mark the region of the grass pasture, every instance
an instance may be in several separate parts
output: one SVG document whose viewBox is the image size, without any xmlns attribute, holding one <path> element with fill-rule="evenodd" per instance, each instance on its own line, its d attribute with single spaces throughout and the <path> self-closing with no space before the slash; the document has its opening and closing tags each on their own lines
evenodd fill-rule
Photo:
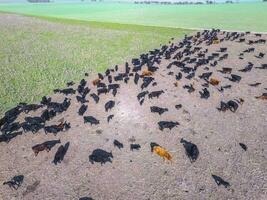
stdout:
<svg viewBox="0 0 267 200">
<path fill-rule="evenodd" d="M 8 14 L 0 14 L 0 75 L 1 79 L 0 84 L 0 114 L 20 102 L 32 102 L 39 101 L 42 96 L 51 94 L 52 90 L 59 87 L 65 87 L 65 83 L 71 80 L 77 81 L 80 80 L 85 72 L 89 72 L 102 71 L 108 67 L 116 64 L 120 64 L 132 58 L 168 42 L 171 37 L 181 37 L 190 31 L 179 29 L 117 24 L 70 20 L 42 17 L 42 19 Z"/>
<path fill-rule="evenodd" d="M 150 5 L 123 3 L 93 3 L 81 2 L 79 3 L 67 3 L 31 4 L 0 4 L 0 11 L 11 12 L 37 16 L 46 16 L 59 18 L 63 18 L 103 22 L 108 22 L 128 24 L 134 24 L 150 26 L 189 28 L 218 28 L 228 30 L 255 31 L 256 32 L 267 32 L 267 3 L 261 2 L 248 3 L 230 4 L 200 5 Z"/>
</svg>

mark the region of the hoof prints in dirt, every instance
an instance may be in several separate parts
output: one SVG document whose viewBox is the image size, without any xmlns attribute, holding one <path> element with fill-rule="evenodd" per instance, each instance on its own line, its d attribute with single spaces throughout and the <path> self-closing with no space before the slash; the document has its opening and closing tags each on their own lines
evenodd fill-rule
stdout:
<svg viewBox="0 0 267 200">
<path fill-rule="evenodd" d="M 40 104 L 28 104 L 22 103 L 6 112 L 0 120 L 0 142 L 9 142 L 16 137 L 26 132 L 38 133 L 36 132 L 52 133 L 56 136 L 59 132 L 72 132 L 71 124 L 63 120 L 61 122 L 54 120 L 58 117 L 68 117 L 68 109 L 78 104 L 75 117 L 87 124 L 97 126 L 106 123 L 112 125 L 111 120 L 118 114 L 119 104 L 117 94 L 127 94 L 124 87 L 134 87 L 138 102 L 143 110 L 148 110 L 159 119 L 153 122 L 160 131 L 169 132 L 173 129 L 177 129 L 184 123 L 175 116 L 167 116 L 174 109 L 178 111 L 188 105 L 180 104 L 169 106 L 163 104 L 171 100 L 170 89 L 180 92 L 186 91 L 185 95 L 189 95 L 193 98 L 206 99 L 202 101 L 203 105 L 216 97 L 217 104 L 212 107 L 223 115 L 236 115 L 244 101 L 241 97 L 228 97 L 233 100 L 225 100 L 223 94 L 237 88 L 239 84 L 245 82 L 250 73 L 254 73 L 257 70 L 266 73 L 267 63 L 258 63 L 265 59 L 266 52 L 258 52 L 256 47 L 246 47 L 256 44 L 265 44 L 265 39 L 249 40 L 245 37 L 250 33 L 224 32 L 217 30 L 205 30 L 193 36 L 187 36 L 178 43 L 172 43 L 153 50 L 146 54 L 142 54 L 139 58 L 134 58 L 131 63 L 126 62 L 123 67 L 116 66 L 112 69 L 107 69 L 105 73 L 100 74 L 92 81 L 81 80 L 76 87 L 73 82 L 67 83 L 68 88 L 54 90 L 57 96 L 65 99 L 55 103 L 51 97 L 43 97 Z M 89 156 L 89 162 L 93 164 L 97 162 L 102 165 L 108 162 L 113 163 L 113 153 L 97 148 Z M 185 152 L 191 163 L 196 162 L 200 155 L 198 146 L 191 142 L 181 139 Z M 173 155 L 153 141 L 150 145 L 151 151 L 165 160 L 172 161 Z M 253 58 L 258 60 L 257 63 L 247 62 L 237 69 L 231 66 L 223 66 L 228 59 L 244 60 L 246 56 L 253 54 Z M 51 140 L 33 146 L 32 149 L 35 155 L 44 150 L 49 151 L 61 141 L 59 140 Z M 226 41 L 230 41 L 239 45 L 244 45 L 243 49 L 235 59 L 232 55 L 230 47 L 216 47 Z M 58 148 L 53 161 L 55 165 L 62 162 L 68 150 L 70 142 Z M 267 86 L 259 80 L 251 80 L 245 84 L 251 90 Z M 89 106 L 92 101 L 95 107 L 103 108 L 104 120 L 92 112 L 93 108 Z M 22 183 L 15 177 L 4 184 L 17 189 Z M 211 175 L 217 185 L 230 186 L 228 182 L 215 175 Z M 267 100 L 267 93 L 262 91 L 252 98 L 256 101 Z M 131 143 L 130 151 L 140 152 L 144 149 L 141 145 Z M 113 140 L 113 147 L 123 151 L 124 144 L 117 140 Z M 245 152 L 249 148 L 243 143 L 238 143 Z M 25 116 L 20 119 L 20 115 Z M 228 110 L 232 111 L 224 113 Z M 42 113 L 37 115 L 34 113 Z"/>
</svg>

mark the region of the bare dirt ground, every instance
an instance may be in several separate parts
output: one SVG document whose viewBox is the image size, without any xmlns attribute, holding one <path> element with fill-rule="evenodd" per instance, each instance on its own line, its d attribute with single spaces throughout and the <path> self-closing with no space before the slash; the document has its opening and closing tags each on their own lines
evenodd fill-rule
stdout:
<svg viewBox="0 0 267 200">
<path fill-rule="evenodd" d="M 88 94 L 88 109 L 83 116 L 91 115 L 101 121 L 99 125 L 84 124 L 83 117 L 79 116 L 77 112 L 81 104 L 77 102 L 75 95 L 67 96 L 72 100 L 69 109 L 51 120 L 46 124 L 55 124 L 62 118 L 71 123 L 71 127 L 68 131 L 58 133 L 56 137 L 52 134 L 45 134 L 43 130 L 35 134 L 26 133 L 13 139 L 8 143 L 0 142 L 0 183 L 9 180 L 15 175 L 24 174 L 24 183 L 16 190 L 10 188 L 6 185 L 0 185 L 0 199 L 33 199 L 38 200 L 51 199 L 55 200 L 70 199 L 76 199 L 87 196 L 97 200 L 106 199 L 130 200 L 135 199 L 145 200 L 180 199 L 253 199 L 262 200 L 267 198 L 267 161 L 266 157 L 267 137 L 267 101 L 254 98 L 267 91 L 267 70 L 255 68 L 267 63 L 267 55 L 260 59 L 255 57 L 261 52 L 267 54 L 266 44 L 247 44 L 249 40 L 267 39 L 267 35 L 257 36 L 253 34 L 245 34 L 239 38 L 247 39 L 244 43 L 229 40 L 208 46 L 203 42 L 200 46 L 202 51 L 208 50 L 205 57 L 217 51 L 222 47 L 227 47 L 228 58 L 218 62 L 217 67 L 211 67 L 209 63 L 199 67 L 194 78 L 189 80 L 184 77 L 189 74 L 183 73 L 183 78 L 178 81 L 178 87 L 174 87 L 175 76 L 181 69 L 173 65 L 170 70 L 165 67 L 174 60 L 173 56 L 182 49 L 176 50 L 171 59 L 166 59 L 163 55 L 160 64 L 153 64 L 159 68 L 153 75 L 158 85 L 149 85 L 145 90 L 149 91 L 164 90 L 163 94 L 158 98 L 149 99 L 147 95 L 142 106 L 137 100 L 137 94 L 142 91 L 140 87 L 143 82 L 140 78 L 138 85 L 134 84 L 132 75 L 127 85 L 122 81 L 118 81 L 120 88 L 115 98 L 111 93 L 100 95 L 100 100 L 97 105 Z M 62 163 L 55 166 L 52 162 L 59 145 L 55 146 L 50 152 L 42 151 L 36 157 L 30 147 L 51 139 L 60 139 L 62 144 L 70 141 L 70 146 Z M 199 92 L 203 88 L 205 81 L 197 76 L 209 71 L 213 73 L 211 77 L 217 78 L 220 82 L 219 86 L 209 85 L 210 98 L 201 100 Z M 104 164 L 89 162 L 89 154 L 99 148 L 113 153 L 112 163 L 108 162 Z M 198 145 L 199 157 L 195 162 L 191 163 L 180 141 L 181 137 Z M 173 163 L 168 162 L 150 151 L 150 142 L 156 142 L 169 151 L 173 158 Z M 221 101 L 225 101 L 241 98 L 245 101 L 240 105 L 235 113 L 229 111 L 223 112 L 217 111 Z M 233 82 L 225 78 L 231 75 L 218 72 L 223 66 L 233 68 L 232 74 L 239 74 L 242 78 L 239 83 Z M 160 131 L 157 123 L 162 120 L 177 121 L 181 124 L 171 130 L 167 129 Z M 230 183 L 230 187 L 218 186 L 212 178 L 212 174 L 219 176 Z M 168 111 L 160 115 L 150 112 L 150 106 L 168 107 Z M 105 112 L 104 104 L 110 100 L 115 100 L 115 106 L 111 111 Z M 194 84 L 195 92 L 189 94 L 183 86 L 189 83 Z M 255 47 L 254 52 L 244 54 L 243 59 L 239 59 L 239 53 L 251 47 Z M 90 83 L 96 76 L 87 79 L 87 85 L 91 90 L 90 94 L 96 91 L 96 87 Z M 112 145 L 115 138 L 124 144 L 124 148 L 120 150 Z M 246 67 L 249 61 L 254 64 L 252 70 L 248 72 L 237 71 Z M 61 102 L 66 96 L 57 94 L 52 96 L 53 101 Z M 140 150 L 130 151 L 130 143 L 137 143 L 141 145 Z M 231 88 L 219 93 L 218 88 L 231 83 Z M 35 112 L 31 112 L 26 116 L 40 116 L 42 108 Z M 108 123 L 106 117 L 114 113 L 114 118 Z M 247 152 L 240 147 L 239 142 L 247 145 Z M 118 70 L 125 73 L 125 65 L 120 65 Z M 258 82 L 262 84 L 254 88 L 248 85 Z M 224 38 L 226 33 L 219 32 L 218 39 Z M 23 121 L 25 115 L 21 114 L 17 121 Z M 182 108 L 178 110 L 174 107 L 178 104 L 182 104 Z M 171 70 L 175 75 L 167 75 Z M 102 82 L 108 83 L 106 76 Z M 192 58 L 196 57 L 196 53 L 189 56 Z M 210 69 L 204 71 L 205 66 Z M 186 64 L 187 67 L 195 64 Z M 178 45 L 180 41 L 173 42 Z M 131 70 L 134 66 L 130 64 Z"/>
</svg>

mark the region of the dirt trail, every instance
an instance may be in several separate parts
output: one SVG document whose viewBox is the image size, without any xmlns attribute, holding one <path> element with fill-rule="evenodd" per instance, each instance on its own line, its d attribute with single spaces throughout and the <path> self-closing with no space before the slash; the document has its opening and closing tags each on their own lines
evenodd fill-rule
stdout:
<svg viewBox="0 0 267 200">
<path fill-rule="evenodd" d="M 24 182 L 18 190 L 13 190 L 6 185 L 0 186 L 0 199 L 51 199 L 55 200 L 68 199 L 77 199 L 86 196 L 96 199 L 138 199 L 142 200 L 181 199 L 267 199 L 267 169 L 266 154 L 267 138 L 266 134 L 267 124 L 267 101 L 254 98 L 267 92 L 267 69 L 259 69 L 263 64 L 267 64 L 267 55 L 262 58 L 255 57 L 261 52 L 267 54 L 267 44 L 256 43 L 249 45 L 249 41 L 267 40 L 267 35 L 257 36 L 253 34 L 241 33 L 233 41 L 225 39 L 217 44 L 207 45 L 203 37 L 204 31 L 194 44 L 194 38 L 188 38 L 182 41 L 177 41 L 159 56 L 160 64 L 154 62 L 153 66 L 160 67 L 153 74 L 154 81 L 146 88 L 142 90 L 141 86 L 143 82 L 141 77 L 138 84 L 134 84 L 134 76 L 130 76 L 127 84 L 122 81 L 113 82 L 121 85 L 115 98 L 111 92 L 99 95 L 100 99 L 97 105 L 90 95 L 98 90 L 91 83 L 97 76 L 88 78 L 86 86 L 91 89 L 90 93 L 86 96 L 88 108 L 82 117 L 77 112 L 81 105 L 76 99 L 78 92 L 74 95 L 67 95 L 72 100 L 69 108 L 49 121 L 46 125 L 58 124 L 62 118 L 71 124 L 71 128 L 67 131 L 59 132 L 55 137 L 52 133 L 45 134 L 43 129 L 34 134 L 28 132 L 16 137 L 8 143 L 0 142 L 0 183 L 9 180 L 16 175 L 24 175 Z M 172 59 L 178 52 L 184 52 L 186 45 L 174 50 L 175 45 L 189 41 L 190 50 L 197 46 L 202 48 L 197 52 L 186 55 L 179 59 L 187 67 L 195 67 L 196 61 L 189 62 L 183 59 L 187 57 L 199 59 L 198 54 L 203 51 L 205 60 L 210 55 L 217 52 L 222 47 L 227 47 L 226 52 L 219 52 L 219 57 L 215 57 L 206 64 L 199 66 L 195 72 L 195 76 L 190 80 L 185 78 L 189 73 L 182 72 L 182 79 L 177 81 L 178 87 L 173 86 L 176 81 L 175 77 L 183 68 L 173 65 L 169 70 L 167 66 L 172 62 L 178 59 Z M 42 151 L 35 157 L 32 146 L 53 139 L 60 139 L 62 144 L 71 143 L 62 163 L 56 165 L 52 163 L 55 153 L 60 145 L 56 145 L 50 152 Z M 89 156 L 96 149 L 102 149 L 113 154 L 112 162 L 107 162 L 103 165 L 89 162 Z M 201 99 L 200 94 L 206 81 L 198 77 L 204 72 L 212 72 L 211 77 L 218 79 L 220 83 L 217 87 L 209 84 L 207 88 L 210 94 L 209 99 Z M 180 142 L 181 137 L 196 144 L 199 150 L 199 156 L 197 160 L 191 163 L 185 153 L 185 149 Z M 173 158 L 173 163 L 168 162 L 150 151 L 150 142 L 155 142 L 169 151 Z M 225 102 L 241 98 L 245 101 L 242 105 L 238 103 L 239 107 L 236 112 L 227 111 L 222 113 L 217 109 L 221 101 Z M 150 92 L 161 90 L 165 92 L 158 97 L 149 99 L 147 94 L 141 106 L 137 98 L 138 93 L 146 90 Z M 218 72 L 223 67 L 232 67 L 232 74 L 236 74 L 242 77 L 240 82 L 233 82 L 225 78 L 232 75 Z M 176 121 L 181 124 L 171 130 L 167 129 L 160 131 L 158 121 Z M 16 121 L 23 122 L 25 116 L 40 116 L 45 107 L 27 114 L 21 113 Z M 212 178 L 212 174 L 219 176 L 230 183 L 230 187 L 218 186 Z M 84 124 L 83 116 L 93 116 L 101 122 L 97 125 Z M 151 105 L 169 109 L 161 115 L 149 112 Z M 104 105 L 110 100 L 115 100 L 115 106 L 106 113 Z M 61 94 L 52 95 L 52 101 L 62 102 L 66 96 Z M 248 65 L 248 61 L 253 63 L 253 68 L 247 72 L 238 71 Z M 190 93 L 182 87 L 187 84 L 193 84 L 195 91 Z M 123 143 L 124 148 L 118 149 L 113 144 L 114 138 Z M 215 32 L 219 40 L 228 37 L 226 32 Z M 117 72 L 111 72 L 113 77 L 120 72 L 125 74 L 125 65 L 121 65 Z M 141 145 L 140 150 L 130 150 L 130 143 L 136 143 Z M 215 67 L 210 66 L 227 52 L 228 58 L 219 61 Z M 254 52 L 246 53 L 242 56 L 238 56 L 242 52 L 251 47 L 255 48 Z M 221 92 L 218 90 L 221 86 L 229 85 L 233 86 Z M 247 151 L 243 150 L 238 143 L 244 143 L 247 147 Z M 107 117 L 111 114 L 115 115 L 108 124 Z M 247 85 L 260 82 L 260 86 L 254 87 Z M 169 50 L 173 52 L 170 59 L 166 58 Z M 216 43 L 215 38 L 211 37 L 212 31 L 206 34 Z M 108 84 L 107 76 L 101 82 Z M 179 110 L 174 107 L 179 104 L 183 105 Z M 238 42 L 240 38 L 245 38 L 245 42 Z M 129 64 L 131 74 L 134 65 Z M 78 83 L 71 87 L 77 90 Z M 202 44 L 196 45 L 199 40 L 203 40 Z M 146 68 L 145 64 L 139 74 Z"/>
</svg>

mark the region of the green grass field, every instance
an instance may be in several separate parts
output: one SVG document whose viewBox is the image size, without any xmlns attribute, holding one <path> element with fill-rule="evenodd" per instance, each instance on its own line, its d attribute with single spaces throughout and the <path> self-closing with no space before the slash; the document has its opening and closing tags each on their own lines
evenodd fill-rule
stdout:
<svg viewBox="0 0 267 200">
<path fill-rule="evenodd" d="M 47 16 L 61 18 L 78 19 L 83 20 L 132 24 L 167 27 L 190 28 L 219 28 L 229 30 L 256 31 L 261 32 L 267 32 L 267 3 L 260 2 L 256 3 L 225 4 L 207 5 L 138 5 L 126 3 L 69 3 L 65 4 L 61 3 L 39 4 L 0 4 L 0 11 L 12 12 L 30 15 L 41 16 Z"/>
<path fill-rule="evenodd" d="M 42 96 L 51 94 L 53 89 L 60 87 L 64 88 L 66 83 L 71 80 L 78 81 L 83 78 L 85 72 L 89 72 L 103 71 L 107 68 L 116 64 L 121 64 L 128 60 L 152 49 L 160 47 L 160 44 L 166 44 L 171 37 L 179 38 L 190 32 L 182 29 L 164 28 L 133 25 L 128 25 L 70 20 L 50 18 L 45 17 L 41 19 L 36 18 L 19 16 L 0 13 L 0 39 L 1 43 L 0 48 L 0 114 L 19 103 L 20 102 L 35 102 L 40 100 Z"/>
</svg>

